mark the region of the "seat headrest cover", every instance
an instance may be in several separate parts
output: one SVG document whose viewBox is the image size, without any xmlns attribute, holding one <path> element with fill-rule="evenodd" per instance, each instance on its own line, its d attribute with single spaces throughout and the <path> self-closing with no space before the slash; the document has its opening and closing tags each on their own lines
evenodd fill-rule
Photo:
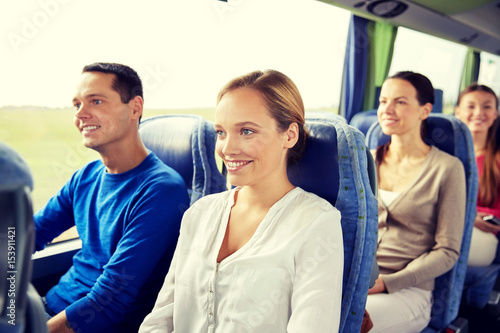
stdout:
<svg viewBox="0 0 500 333">
<path fill-rule="evenodd" d="M 0 142 L 0 187 L 9 187 L 26 186 L 33 190 L 33 180 L 30 169 L 24 159 L 13 148 L 2 142 Z"/>
<path fill-rule="evenodd" d="M 347 124 L 347 120 L 342 116 L 337 114 L 330 111 L 306 111 L 305 114 L 305 118 L 308 119 L 315 119 L 324 120 L 329 121 L 327 120 L 335 121 L 339 121 Z"/>
<path fill-rule="evenodd" d="M 362 112 L 357 114 L 351 119 L 350 124 L 352 126 L 358 129 L 365 135 L 366 135 L 370 127 L 373 123 L 378 122 L 377 113 L 377 109 L 373 109 L 371 110 L 364 111 Z"/>
<path fill-rule="evenodd" d="M 315 114 L 306 114 L 306 127 L 309 132 L 305 154 L 296 166 L 289 166 L 289 178 L 293 184 L 324 198 L 337 208 L 342 213 L 341 221 L 344 246 L 344 261 L 340 332 L 359 332 L 361 325 L 375 253 L 377 236 L 377 201 L 372 191 L 368 171 L 368 160 L 363 134 L 342 120 L 327 114 Z"/>
<path fill-rule="evenodd" d="M 455 156 L 455 142 L 453 124 L 457 119 L 450 115 L 436 114 L 430 114 L 427 120 L 427 129 L 424 141 L 426 144 L 435 146 L 441 150 Z M 384 134 L 378 121 L 370 127 L 366 136 L 367 145 L 369 149 L 376 149 L 377 147 L 386 143 L 390 140 L 390 136 Z"/>
<path fill-rule="evenodd" d="M 309 192 L 314 193 L 327 200 L 333 205 L 336 204 L 339 186 L 339 174 L 337 156 L 337 134 L 334 126 L 325 122 L 315 121 L 307 121 L 306 126 L 309 133 L 304 155 L 296 165 L 290 165 L 288 168 L 288 175 L 291 182 L 296 186 L 300 187 Z"/>
<path fill-rule="evenodd" d="M 164 115 L 146 119 L 142 122 L 139 130 L 142 140 L 147 148 L 153 152 L 159 159 L 179 173 L 182 177 L 187 187 L 191 200 L 191 204 L 205 195 L 224 191 L 226 182 L 224 177 L 218 169 L 215 159 L 215 150 L 216 134 L 212 123 L 197 115 Z"/>
<path fill-rule="evenodd" d="M 153 152 L 159 159 L 179 173 L 183 178 L 187 186 L 190 187 L 193 175 L 192 140 L 192 133 L 194 132 L 199 120 L 194 117 L 155 117 L 144 120 L 141 124 L 140 129 L 140 133 L 142 140 L 147 148 Z"/>
</svg>

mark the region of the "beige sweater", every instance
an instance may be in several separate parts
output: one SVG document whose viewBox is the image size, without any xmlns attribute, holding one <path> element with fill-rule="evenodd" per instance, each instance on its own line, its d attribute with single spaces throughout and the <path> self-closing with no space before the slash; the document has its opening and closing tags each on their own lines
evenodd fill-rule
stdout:
<svg viewBox="0 0 500 333">
<path fill-rule="evenodd" d="M 389 293 L 410 287 L 416 287 L 427 290 L 433 290 L 435 278 L 443 274 L 452 268 L 459 256 L 464 224 L 466 194 L 465 177 L 462 164 L 457 158 L 432 147 L 424 162 L 421 171 L 412 184 L 400 193 L 387 208 L 379 198 L 379 236 L 377 258 L 381 276 Z"/>
</svg>

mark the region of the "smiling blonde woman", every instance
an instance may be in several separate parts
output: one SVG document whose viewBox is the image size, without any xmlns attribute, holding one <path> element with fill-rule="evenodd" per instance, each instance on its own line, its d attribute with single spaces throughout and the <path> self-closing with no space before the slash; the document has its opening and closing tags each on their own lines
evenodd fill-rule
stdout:
<svg viewBox="0 0 500 333">
<path fill-rule="evenodd" d="M 291 80 L 280 72 L 270 70 L 264 72 L 256 71 L 230 81 L 219 93 L 215 119 L 215 129 L 218 135 L 216 150 L 227 166 L 229 182 L 236 187 L 229 191 L 200 199 L 184 214 L 179 240 L 174 259 L 152 313 L 147 316 L 141 327 L 141 332 L 273 332 L 337 332 L 339 328 L 343 266 L 343 248 L 339 212 L 326 201 L 291 184 L 287 176 L 287 165 L 300 156 L 305 146 L 304 109 L 299 92 Z M 332 247 L 332 255 L 316 256 L 325 244 Z M 317 260 L 313 270 L 309 264 L 311 259 Z"/>
</svg>

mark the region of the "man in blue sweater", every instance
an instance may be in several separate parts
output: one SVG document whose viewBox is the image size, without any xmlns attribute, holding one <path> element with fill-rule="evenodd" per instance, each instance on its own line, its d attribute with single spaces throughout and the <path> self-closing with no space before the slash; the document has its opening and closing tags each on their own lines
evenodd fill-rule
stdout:
<svg viewBox="0 0 500 333">
<path fill-rule="evenodd" d="M 144 146 L 139 135 L 138 127 L 143 110 L 142 83 L 136 72 L 127 66 L 109 63 L 98 63 L 85 66 L 73 101 L 76 111 L 74 119 L 76 126 L 81 133 L 84 145 L 99 152 L 101 159 L 88 164 L 76 172 L 64 186 L 35 216 L 36 250 L 42 250 L 45 245 L 62 232 L 75 225 L 82 241 L 82 249 L 73 257 L 73 265 L 54 287 L 46 294 L 46 312 L 53 316 L 47 323 L 50 332 L 136 332 L 144 316 L 151 311 L 168 269 L 177 241 L 181 218 L 189 203 L 186 185 L 179 174 L 164 164 Z"/>
</svg>

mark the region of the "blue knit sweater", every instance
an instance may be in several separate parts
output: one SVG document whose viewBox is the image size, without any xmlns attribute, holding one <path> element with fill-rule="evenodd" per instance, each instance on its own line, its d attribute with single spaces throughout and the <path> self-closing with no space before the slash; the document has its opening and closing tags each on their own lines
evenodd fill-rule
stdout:
<svg viewBox="0 0 500 333">
<path fill-rule="evenodd" d="M 35 215 L 36 249 L 41 250 L 46 244 L 63 231 L 75 225 L 82 241 L 82 249 L 73 257 L 73 265 L 54 287 L 45 295 L 49 306 L 56 314 L 65 309 L 69 323 L 76 332 L 136 332 L 144 316 L 151 311 L 168 269 L 177 241 L 181 218 L 185 209 L 190 205 L 185 183 L 179 174 L 162 162 L 151 152 L 140 165 L 129 171 L 119 174 L 108 174 L 101 161 L 94 161 L 77 171 L 56 196 L 50 199 L 47 205 Z"/>
</svg>

